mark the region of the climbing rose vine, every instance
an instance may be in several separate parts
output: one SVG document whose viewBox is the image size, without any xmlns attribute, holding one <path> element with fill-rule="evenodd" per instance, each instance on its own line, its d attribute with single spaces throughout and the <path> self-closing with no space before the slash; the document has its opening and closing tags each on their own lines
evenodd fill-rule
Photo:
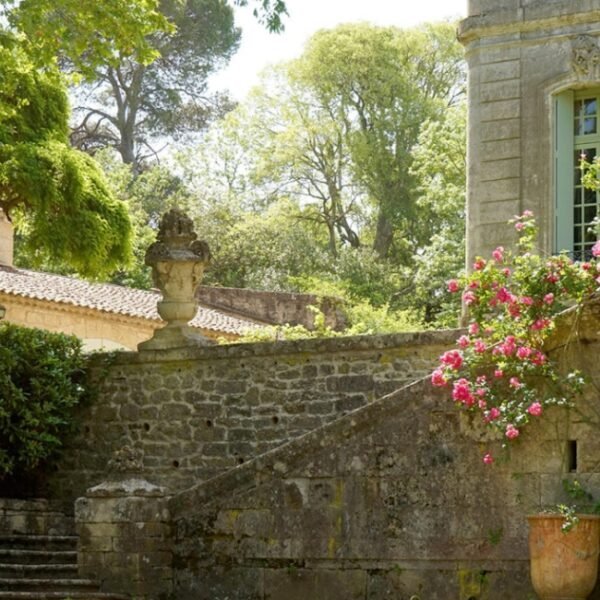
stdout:
<svg viewBox="0 0 600 600">
<path fill-rule="evenodd" d="M 578 372 L 560 373 L 557 366 L 544 351 L 545 342 L 555 327 L 555 316 L 564 309 L 581 303 L 597 289 L 600 283 L 600 242 L 595 243 L 588 262 L 573 262 L 565 253 L 545 258 L 534 252 L 537 229 L 532 213 L 527 211 L 511 221 L 518 233 L 519 239 L 516 252 L 512 253 L 501 247 L 495 249 L 490 259 L 476 258 L 471 274 L 447 283 L 449 292 L 461 293 L 470 317 L 467 333 L 457 340 L 457 348 L 445 352 L 440 358 L 440 365 L 432 374 L 431 381 L 434 386 L 448 389 L 452 399 L 458 407 L 473 413 L 489 427 L 500 431 L 506 444 L 520 436 L 523 429 L 530 421 L 543 417 L 546 407 L 553 405 L 569 405 L 582 390 L 583 380 Z M 483 457 L 484 463 L 491 464 L 495 459 L 489 451 Z"/>
</svg>

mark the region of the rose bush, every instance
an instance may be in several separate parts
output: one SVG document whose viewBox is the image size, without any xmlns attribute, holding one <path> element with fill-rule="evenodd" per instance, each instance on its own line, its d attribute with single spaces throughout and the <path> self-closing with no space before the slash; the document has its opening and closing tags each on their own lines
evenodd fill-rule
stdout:
<svg viewBox="0 0 600 600">
<path fill-rule="evenodd" d="M 463 303 L 468 307 L 469 316 L 468 333 L 457 340 L 457 348 L 444 353 L 440 358 L 440 364 L 431 377 L 433 386 L 448 388 L 452 399 L 460 408 L 477 414 L 487 426 L 500 431 L 506 444 L 520 436 L 523 429 L 531 420 L 542 417 L 546 408 L 552 405 L 569 405 L 582 390 L 583 380 L 578 372 L 560 373 L 557 365 L 544 351 L 545 343 L 555 326 L 555 316 L 569 306 L 580 305 L 597 289 L 600 282 L 600 242 L 594 244 L 589 262 L 573 262 L 566 253 L 544 258 L 534 251 L 537 228 L 532 213 L 528 211 L 512 220 L 520 238 L 515 253 L 498 246 L 489 260 L 477 257 L 471 273 L 458 280 L 448 282 L 449 291 L 462 294 Z M 482 459 L 488 465 L 495 459 L 488 451 Z"/>
</svg>

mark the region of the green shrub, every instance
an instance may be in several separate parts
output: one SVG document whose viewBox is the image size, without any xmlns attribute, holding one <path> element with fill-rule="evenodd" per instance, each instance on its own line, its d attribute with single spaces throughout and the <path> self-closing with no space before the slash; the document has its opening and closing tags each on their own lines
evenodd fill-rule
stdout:
<svg viewBox="0 0 600 600">
<path fill-rule="evenodd" d="M 84 362 L 80 341 L 76 337 L 19 327 L 8 323 L 0 323 L 0 478 L 32 470 L 55 453 L 61 446 L 65 435 L 72 429 L 74 421 L 74 409 L 82 400 L 86 392 Z"/>
</svg>

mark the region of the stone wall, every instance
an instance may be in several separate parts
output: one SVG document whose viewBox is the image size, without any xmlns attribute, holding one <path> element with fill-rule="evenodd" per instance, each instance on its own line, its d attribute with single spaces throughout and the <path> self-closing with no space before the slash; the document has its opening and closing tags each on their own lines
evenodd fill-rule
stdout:
<svg viewBox="0 0 600 600">
<path fill-rule="evenodd" d="M 444 394 L 438 394 L 426 380 L 385 398 L 220 477 L 174 498 L 170 506 L 176 532 L 174 597 L 180 600 L 303 600 L 309 598 L 324 600 L 489 600 L 526 599 L 535 597 L 529 581 L 526 515 L 563 500 L 561 479 L 575 477 L 596 493 L 599 489 L 595 424 L 584 424 L 559 409 L 546 415 L 546 427 L 533 427 L 512 452 L 509 462 L 488 467 L 480 459 L 487 448 L 499 452 L 499 442 L 492 441 L 457 412 Z M 579 443 L 578 473 L 568 473 L 567 442 L 571 438 Z M 593 401 L 596 411 L 600 406 L 597 395 Z M 591 598 L 600 599 L 600 588 Z"/>
<path fill-rule="evenodd" d="M 387 396 L 214 479 L 175 496 L 169 506 L 176 538 L 174 549 L 174 596 L 179 600 L 305 600 L 385 600 L 524 600 L 535 597 L 529 581 L 526 516 L 560 502 L 572 502 L 564 493 L 562 481 L 577 479 L 589 491 L 600 498 L 600 475 L 598 431 L 600 424 L 600 379 L 596 364 L 600 343 L 600 306 L 579 321 L 580 334 L 578 343 L 566 343 L 575 336 L 572 321 L 558 331 L 553 350 L 571 367 L 581 367 L 590 377 L 586 395 L 574 410 L 552 408 L 513 445 L 508 460 L 500 460 L 502 439 L 495 437 L 454 407 L 446 391 L 435 390 L 427 379 Z M 489 450 L 498 458 L 492 467 L 483 464 L 482 455 Z M 600 585 L 589 599 L 600 600 Z"/>
<path fill-rule="evenodd" d="M 309 307 L 317 306 L 325 316 L 325 324 L 335 330 L 342 330 L 348 324 L 341 308 L 342 300 L 330 297 L 320 298 L 312 294 L 276 292 L 247 289 L 200 286 L 197 297 L 201 305 L 208 306 L 225 312 L 229 311 L 235 314 L 264 323 L 275 325 L 302 325 L 309 329 L 314 328 L 314 314 Z"/>
<path fill-rule="evenodd" d="M 62 498 L 68 505 L 88 487 L 103 480 L 106 460 L 117 448 L 126 444 L 144 450 L 148 479 L 174 492 L 208 479 L 334 420 L 430 372 L 437 358 L 459 336 L 456 331 L 313 340 L 200 348 L 187 351 L 156 351 L 137 354 L 124 353 L 97 359 L 92 371 L 100 387 L 98 399 L 81 411 L 81 431 L 68 445 L 55 473 L 50 475 L 47 483 L 54 498 Z"/>
</svg>

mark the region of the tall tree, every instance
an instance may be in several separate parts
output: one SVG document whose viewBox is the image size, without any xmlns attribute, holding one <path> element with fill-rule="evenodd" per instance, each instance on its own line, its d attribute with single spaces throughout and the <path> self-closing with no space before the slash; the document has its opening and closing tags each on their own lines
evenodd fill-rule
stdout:
<svg viewBox="0 0 600 600">
<path fill-rule="evenodd" d="M 160 56 L 150 64 L 136 56 L 118 56 L 118 61 L 110 60 L 96 70 L 93 81 L 77 91 L 78 104 L 75 109 L 76 123 L 71 138 L 76 146 L 89 152 L 109 146 L 118 150 L 124 162 L 139 170 L 146 160 L 157 154 L 157 144 L 163 144 L 166 138 L 177 138 L 184 134 L 201 130 L 212 117 L 221 115 L 232 107 L 227 98 L 219 94 L 208 94 L 207 81 L 210 74 L 223 66 L 237 49 L 241 33 L 234 25 L 232 4 L 227 0 L 160 0 L 160 11 L 173 26 L 173 30 L 149 36 L 148 43 Z M 261 0 L 254 12 L 268 28 L 277 31 L 282 27 L 281 16 L 286 6 L 279 0 Z M 245 1 L 236 0 L 235 4 L 246 5 Z"/>
<path fill-rule="evenodd" d="M 423 122 L 437 118 L 462 95 L 464 87 L 464 66 L 462 49 L 456 41 L 454 26 L 446 23 L 409 30 L 376 27 L 364 24 L 341 26 L 332 30 L 318 32 L 310 41 L 297 67 L 299 80 L 312 89 L 323 107 L 327 108 L 344 127 L 347 150 L 351 157 L 355 175 L 367 192 L 375 208 L 375 228 L 372 245 L 381 258 L 395 254 L 399 260 L 408 261 L 422 241 L 414 225 L 418 218 L 415 208 L 415 181 L 410 172 L 412 161 L 411 149 L 416 142 Z"/>
<path fill-rule="evenodd" d="M 210 97 L 207 91 L 207 77 L 215 70 L 227 62 L 238 46 L 240 33 L 234 26 L 232 9 L 225 0 L 162 0 L 160 7 L 162 12 L 176 28 L 172 33 L 159 32 L 148 40 L 160 56 L 149 65 L 135 57 L 120 57 L 116 65 L 110 62 L 97 68 L 93 81 L 79 89 L 76 95 L 78 104 L 74 110 L 76 122 L 71 138 L 76 146 L 89 152 L 109 146 L 118 150 L 124 162 L 138 169 L 145 160 L 156 153 L 154 140 L 168 136 L 176 137 L 186 132 L 200 130 L 211 116 L 229 105 L 217 96 Z"/>
</svg>

